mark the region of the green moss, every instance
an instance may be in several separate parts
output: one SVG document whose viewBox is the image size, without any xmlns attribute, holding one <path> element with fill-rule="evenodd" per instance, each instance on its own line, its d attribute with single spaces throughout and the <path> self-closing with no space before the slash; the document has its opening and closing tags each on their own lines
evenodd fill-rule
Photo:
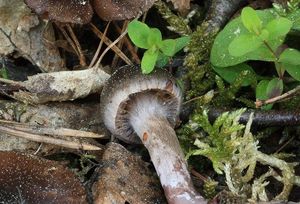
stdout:
<svg viewBox="0 0 300 204">
<path fill-rule="evenodd" d="M 192 32 L 188 24 L 183 18 L 179 16 L 174 14 L 164 2 L 160 0 L 159 0 L 155 2 L 155 6 L 158 10 L 158 11 L 162 16 L 168 23 L 169 24 L 168 29 L 180 35 L 184 35 L 186 36 L 191 34 Z"/>
</svg>

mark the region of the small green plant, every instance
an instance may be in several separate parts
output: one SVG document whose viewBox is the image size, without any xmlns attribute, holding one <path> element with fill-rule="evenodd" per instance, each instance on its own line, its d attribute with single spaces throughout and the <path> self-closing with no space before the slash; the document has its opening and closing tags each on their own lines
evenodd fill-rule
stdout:
<svg viewBox="0 0 300 204">
<path fill-rule="evenodd" d="M 256 88 L 256 98 L 263 100 L 277 96 L 281 94 L 284 86 L 283 79 L 285 72 L 288 72 L 291 77 L 300 82 L 300 53 L 297 49 L 289 48 L 283 44 L 286 37 L 291 29 L 298 29 L 298 22 L 300 18 L 300 14 L 299 9 L 290 14 L 286 14 L 286 17 L 282 17 L 276 12 L 276 9 L 272 9 L 256 11 L 249 7 L 245 7 L 242 11 L 241 16 L 232 21 L 219 33 L 214 42 L 211 53 L 211 62 L 215 71 L 224 79 L 229 83 L 233 83 L 238 75 L 243 71 L 248 71 L 255 74 L 254 70 L 248 65 L 245 62 L 249 60 L 257 60 L 274 62 L 276 71 L 278 76 L 270 79 L 256 75 L 260 80 Z M 243 86 L 251 85 L 249 81 L 245 80 Z"/>
<path fill-rule="evenodd" d="M 189 41 L 190 38 L 186 36 L 175 39 L 170 39 L 162 40 L 162 35 L 159 29 L 155 28 L 151 28 L 144 23 L 140 22 L 136 20 L 134 20 L 128 24 L 128 34 L 130 38 L 135 45 L 140 48 L 146 49 L 143 56 L 141 63 L 142 73 L 146 74 L 150 73 L 154 68 L 155 66 L 162 67 L 166 65 L 171 57 L 172 57 L 179 51 L 185 47 Z"/>
</svg>

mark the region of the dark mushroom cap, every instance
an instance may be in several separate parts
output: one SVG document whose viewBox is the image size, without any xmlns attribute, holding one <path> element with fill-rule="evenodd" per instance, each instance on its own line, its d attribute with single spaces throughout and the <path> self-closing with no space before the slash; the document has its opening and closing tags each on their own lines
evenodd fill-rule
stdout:
<svg viewBox="0 0 300 204">
<path fill-rule="evenodd" d="M 130 115 L 140 100 L 144 100 L 143 105 L 144 106 L 151 111 L 162 113 L 168 120 L 171 126 L 175 126 L 181 103 L 181 90 L 176 84 L 175 78 L 167 71 L 162 69 L 156 68 L 151 74 L 143 75 L 139 66 L 123 66 L 114 73 L 107 82 L 102 91 L 101 98 L 101 112 L 103 121 L 108 129 L 121 140 L 131 143 L 140 143 L 141 141 L 134 131 L 131 124 Z M 153 106 L 153 100 L 155 102 L 156 110 Z"/>
<path fill-rule="evenodd" d="M 93 6 L 95 11 L 98 15 L 100 17 L 104 20 L 106 21 L 131 19 L 135 17 L 139 16 L 150 8 L 151 8 L 155 1 L 156 0 L 93 0 Z"/>
<path fill-rule="evenodd" d="M 34 156 L 13 152 L 6 152 L 0 151 L 0 202 L 3 203 L 86 203 L 86 195 L 84 187 L 80 183 L 80 182 L 71 171 L 56 162 L 39 158 Z"/>
<path fill-rule="evenodd" d="M 42 16 L 43 18 L 63 23 L 69 23 L 84 24 L 89 23 L 93 15 L 92 5 L 91 7 L 89 0 L 25 0 L 25 3 L 38 14 Z"/>
</svg>

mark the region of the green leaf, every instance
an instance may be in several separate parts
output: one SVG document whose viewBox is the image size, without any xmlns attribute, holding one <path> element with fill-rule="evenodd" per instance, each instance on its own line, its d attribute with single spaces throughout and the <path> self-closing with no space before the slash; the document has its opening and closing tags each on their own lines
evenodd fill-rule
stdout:
<svg viewBox="0 0 300 204">
<path fill-rule="evenodd" d="M 214 41 L 211 52 L 210 60 L 213 65 L 219 67 L 223 67 L 232 66 L 250 60 L 274 61 L 276 59 L 266 46 L 261 46 L 255 50 L 239 57 L 235 57 L 229 54 L 228 48 L 233 39 L 241 35 L 249 34 L 249 32 L 243 25 L 240 17 L 238 17 L 228 23 L 221 32 L 220 31 Z M 263 27 L 269 22 L 273 20 L 277 16 L 276 12 L 272 9 L 265 10 L 260 10 L 256 11 L 257 15 L 258 15 L 262 22 Z M 268 41 L 269 44 L 272 49 L 275 50 L 283 43 L 284 37 Z"/>
<path fill-rule="evenodd" d="M 150 48 L 151 45 L 148 42 L 148 38 L 151 32 L 149 27 L 145 24 L 136 20 L 132 20 L 128 25 L 128 33 L 129 37 L 134 44 L 138 47 L 146 49 Z"/>
<path fill-rule="evenodd" d="M 175 39 L 176 44 L 175 45 L 175 51 L 174 49 L 175 54 L 179 51 L 185 47 L 186 47 L 190 40 L 190 37 L 189 36 L 186 36 L 182 37 Z"/>
<path fill-rule="evenodd" d="M 260 100 L 264 100 L 268 99 L 267 93 L 267 89 L 269 82 L 269 80 L 263 80 L 259 82 L 256 88 L 256 98 Z M 270 110 L 272 108 L 273 104 L 267 104 L 269 105 L 265 105 L 261 108 L 264 110 Z"/>
<path fill-rule="evenodd" d="M 263 41 L 267 41 L 269 37 L 269 34 L 268 30 L 264 29 L 263 29 L 258 37 Z"/>
<path fill-rule="evenodd" d="M 230 43 L 228 48 L 230 55 L 237 57 L 242 56 L 257 49 L 258 48 L 263 44 L 263 42 L 258 36 L 251 34 L 247 34 L 249 35 L 242 35 L 238 36 Z"/>
<path fill-rule="evenodd" d="M 273 79 L 268 83 L 266 91 L 266 94 L 268 98 L 271 98 L 281 95 L 283 90 L 283 82 L 282 80 L 278 78 L 275 78 Z"/>
<path fill-rule="evenodd" d="M 163 54 L 164 54 L 171 57 L 172 56 L 174 56 L 175 52 L 176 45 L 176 41 L 173 39 L 166 39 L 168 40 L 163 40 L 159 46 L 159 47 Z"/>
<path fill-rule="evenodd" d="M 167 64 L 168 64 L 170 57 L 169 57 L 165 55 L 160 51 L 159 50 L 159 54 L 156 62 L 156 66 L 159 67 L 163 67 Z"/>
<path fill-rule="evenodd" d="M 262 28 L 262 23 L 260 19 L 255 10 L 250 7 L 245 7 L 242 11 L 241 16 L 243 24 L 248 30 L 250 32 L 254 33 L 258 35 L 260 32 Z"/>
<path fill-rule="evenodd" d="M 293 65 L 300 65 L 300 52 L 298 50 L 290 48 L 288 48 L 283 51 L 279 57 L 279 62 L 281 62 Z"/>
<path fill-rule="evenodd" d="M 157 44 L 161 43 L 162 40 L 162 36 L 160 30 L 156 28 L 151 28 L 149 33 L 147 41 L 148 45 L 159 45 Z"/>
<path fill-rule="evenodd" d="M 286 36 L 292 27 L 293 23 L 289 19 L 281 17 L 276 19 L 275 19 L 270 22 L 266 25 L 265 29 L 268 30 L 269 34 L 270 34 L 269 38 L 272 39 L 277 39 L 278 37 L 282 37 Z"/>
<path fill-rule="evenodd" d="M 269 83 L 269 80 L 263 80 L 259 82 L 256 88 L 256 98 L 261 100 L 265 100 L 268 99 L 267 93 L 266 89 L 267 91 L 267 87 Z"/>
<path fill-rule="evenodd" d="M 214 67 L 213 65 L 213 69 L 225 80 L 229 83 L 231 84 L 231 83 L 235 82 L 235 81 L 242 71 L 247 71 L 252 72 L 255 76 L 255 73 L 253 69 L 248 65 L 244 63 L 233 66 L 224 68 L 222 67 Z M 250 78 L 249 80 L 245 80 L 242 85 L 243 86 L 248 86 L 251 84 L 252 80 Z"/>
<path fill-rule="evenodd" d="M 300 66 L 298 65 L 286 64 L 288 63 L 283 63 L 283 65 L 286 71 L 295 79 L 299 81 L 300 81 Z"/>
<path fill-rule="evenodd" d="M 144 74 L 148 74 L 153 71 L 154 68 L 159 54 L 159 50 L 154 46 L 153 46 L 144 53 L 141 63 L 142 73 Z"/>
</svg>

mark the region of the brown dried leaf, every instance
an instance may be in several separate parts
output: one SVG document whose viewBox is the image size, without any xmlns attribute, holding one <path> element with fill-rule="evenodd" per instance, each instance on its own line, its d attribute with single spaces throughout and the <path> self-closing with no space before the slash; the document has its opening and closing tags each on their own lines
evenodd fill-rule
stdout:
<svg viewBox="0 0 300 204">
<path fill-rule="evenodd" d="M 50 72 L 64 70 L 64 63 L 60 56 L 58 49 L 54 46 L 49 46 L 44 44 L 43 38 L 43 34 L 45 26 L 44 22 L 40 21 L 36 15 L 32 14 L 30 10 L 22 0 L 2 0 L 0 4 L 0 55 L 6 55 L 13 54 L 18 57 L 20 56 L 25 58 L 31 62 L 39 67 L 42 71 L 46 72 Z"/>
</svg>

